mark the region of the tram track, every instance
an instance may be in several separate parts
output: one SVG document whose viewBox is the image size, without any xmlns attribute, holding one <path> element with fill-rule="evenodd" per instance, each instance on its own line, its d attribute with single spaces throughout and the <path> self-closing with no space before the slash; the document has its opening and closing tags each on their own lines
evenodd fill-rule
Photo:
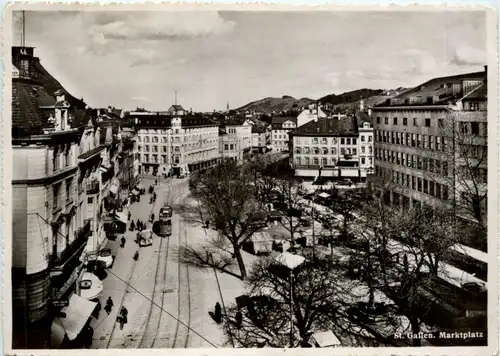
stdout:
<svg viewBox="0 0 500 356">
<path fill-rule="evenodd" d="M 191 294 L 189 270 L 189 266 L 181 264 L 181 259 L 178 259 L 178 305 L 177 322 L 174 336 L 171 348 L 175 348 L 178 346 L 179 336 L 179 332 L 181 321 L 181 302 L 184 298 L 187 299 L 187 314 L 187 320 L 182 322 L 186 325 L 186 333 L 184 343 L 179 347 L 187 348 L 189 343 L 189 339 L 191 323 Z M 188 243 L 187 238 L 186 224 L 184 220 L 181 220 L 182 228 L 182 232 L 179 233 L 179 247 L 182 245 L 187 246 Z M 187 285 L 182 287 L 182 267 L 184 267 Z M 184 288 L 187 292 L 183 299 L 183 297 L 181 292 Z M 181 235 L 183 240 L 181 242 Z M 185 192 L 181 192 L 182 195 Z"/>
<path fill-rule="evenodd" d="M 121 298 L 120 303 L 117 307 L 118 309 L 116 310 L 120 310 L 123 305 L 124 300 L 126 295 L 129 291 L 130 289 L 129 285 L 134 274 L 136 265 L 137 265 L 137 261 L 134 260 L 131 270 L 131 271 L 126 281 L 127 284 L 123 294 Z M 108 349 L 110 345 L 114 338 L 114 335 L 116 330 L 117 322 L 114 322 L 113 325 L 110 335 L 106 343 L 106 349 Z M 152 206 L 147 218 L 149 218 L 155 209 L 156 201 L 152 204 Z M 161 246 L 161 241 L 160 244 Z"/>
</svg>

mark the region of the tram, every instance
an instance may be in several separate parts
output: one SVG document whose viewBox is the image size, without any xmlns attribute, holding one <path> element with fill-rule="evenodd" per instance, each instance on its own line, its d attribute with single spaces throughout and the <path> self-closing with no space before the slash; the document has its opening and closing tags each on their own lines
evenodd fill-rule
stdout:
<svg viewBox="0 0 500 356">
<path fill-rule="evenodd" d="M 165 206 L 160 209 L 159 215 L 158 234 L 160 236 L 170 236 L 172 232 L 172 224 L 171 220 L 172 216 L 172 207 L 168 206 Z"/>
</svg>

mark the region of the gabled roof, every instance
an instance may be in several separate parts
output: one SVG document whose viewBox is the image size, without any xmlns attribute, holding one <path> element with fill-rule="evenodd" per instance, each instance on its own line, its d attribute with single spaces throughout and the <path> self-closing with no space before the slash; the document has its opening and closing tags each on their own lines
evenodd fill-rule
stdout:
<svg viewBox="0 0 500 356">
<path fill-rule="evenodd" d="M 170 109 L 172 109 L 178 111 L 184 111 L 184 108 L 180 105 L 172 105 Z"/>
<path fill-rule="evenodd" d="M 487 98 L 487 85 L 485 82 L 484 84 L 477 88 L 473 91 L 467 95 L 463 98 L 464 101 L 469 100 L 486 100 Z"/>
<path fill-rule="evenodd" d="M 290 135 L 299 136 L 358 136 L 358 128 L 356 124 L 356 119 L 352 117 L 347 117 L 340 119 L 320 118 L 316 121 L 311 121 L 301 126 Z"/>
<path fill-rule="evenodd" d="M 273 116 L 272 119 L 272 123 L 273 125 L 278 124 L 282 124 L 287 121 L 290 121 L 296 124 L 297 122 L 297 117 L 289 116 Z"/>
<path fill-rule="evenodd" d="M 359 127 L 362 127 L 365 122 L 371 124 L 369 125 L 373 125 L 373 118 L 365 112 L 360 111 L 356 111 L 355 114 L 356 119 Z"/>
</svg>

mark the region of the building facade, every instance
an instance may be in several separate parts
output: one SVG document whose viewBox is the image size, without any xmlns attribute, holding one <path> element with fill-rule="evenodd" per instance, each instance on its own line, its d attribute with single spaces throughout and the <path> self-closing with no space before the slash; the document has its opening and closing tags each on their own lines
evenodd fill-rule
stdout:
<svg viewBox="0 0 500 356">
<path fill-rule="evenodd" d="M 387 203 L 406 208 L 423 206 L 447 206 L 459 200 L 471 177 L 480 185 L 480 189 L 486 189 L 487 160 L 483 159 L 473 170 L 472 176 L 464 179 L 459 177 L 459 172 L 470 167 L 464 167 L 459 147 L 463 144 L 483 158 L 487 151 L 487 121 L 485 72 L 480 72 L 433 79 L 400 95 L 372 108 L 375 128 L 375 172 L 377 176 L 386 177 L 394 182 L 394 187 L 386 198 Z M 457 142 L 460 136 L 471 142 Z"/>
<path fill-rule="evenodd" d="M 152 112 L 133 112 L 128 115 L 134 119 L 137 135 L 138 153 L 140 158 L 139 163 L 139 174 L 156 175 L 172 175 L 179 176 L 187 174 L 192 171 L 207 167 L 216 163 L 219 155 L 219 147 L 218 124 L 206 117 L 199 115 L 188 114 L 183 116 L 175 116 Z"/>
<path fill-rule="evenodd" d="M 238 162 L 248 158 L 251 154 L 253 142 L 252 137 L 252 122 L 243 118 L 235 118 L 231 119 L 225 119 L 219 128 L 219 156 L 224 159 L 228 158 Z"/>
<path fill-rule="evenodd" d="M 271 142 L 271 132 L 265 126 L 259 125 L 252 125 L 251 132 L 252 130 L 252 149 L 254 153 L 261 154 L 266 152 L 272 149 Z"/>
<path fill-rule="evenodd" d="M 290 150 L 291 144 L 289 136 L 289 133 L 297 128 L 297 117 L 273 117 L 271 122 L 271 143 L 273 151 L 278 152 L 289 152 Z"/>
<path fill-rule="evenodd" d="M 90 235 L 89 222 L 85 220 L 85 210 L 79 206 L 78 183 L 79 178 L 78 159 L 80 138 L 87 113 L 84 103 L 69 95 L 42 67 L 32 47 L 12 47 L 12 54 L 14 70 L 12 81 L 12 143 L 13 155 L 12 178 L 12 282 L 13 348 L 50 348 L 50 331 L 56 303 L 65 301 L 74 289 L 78 270 L 83 268 L 79 259 Z"/>
<path fill-rule="evenodd" d="M 355 117 L 357 122 L 359 135 L 358 144 L 359 162 L 359 166 L 361 170 L 361 175 L 364 179 L 369 175 L 374 173 L 374 152 L 373 121 L 371 116 L 365 112 L 361 111 L 355 112 Z"/>
<path fill-rule="evenodd" d="M 325 118 L 311 121 L 290 133 L 292 144 L 292 149 L 290 162 L 291 166 L 295 171 L 296 176 L 315 178 L 322 177 L 336 179 L 343 179 L 348 178 L 354 180 L 359 180 L 365 176 L 359 164 L 359 132 L 356 118 L 349 117 L 341 120 Z"/>
</svg>

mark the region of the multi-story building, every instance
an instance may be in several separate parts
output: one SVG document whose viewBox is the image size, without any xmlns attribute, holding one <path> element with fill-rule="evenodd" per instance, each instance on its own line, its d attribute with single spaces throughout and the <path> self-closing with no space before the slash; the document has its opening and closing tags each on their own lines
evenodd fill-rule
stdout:
<svg viewBox="0 0 500 356">
<path fill-rule="evenodd" d="M 252 149 L 254 153 L 261 154 L 266 152 L 272 148 L 271 143 L 271 133 L 265 126 L 261 125 L 252 125 L 251 132 L 252 130 Z"/>
<path fill-rule="evenodd" d="M 181 176 L 193 171 L 207 167 L 216 163 L 219 156 L 219 147 L 218 124 L 207 117 L 191 113 L 180 116 L 174 116 L 169 114 L 154 112 L 132 112 L 127 115 L 134 120 L 137 133 L 138 153 L 140 158 L 139 165 L 139 174 L 156 174 Z"/>
<path fill-rule="evenodd" d="M 297 176 L 308 177 L 314 177 L 349 178 L 355 180 L 359 180 L 363 176 L 359 161 L 359 131 L 357 120 L 351 116 L 340 120 L 327 118 L 320 118 L 307 123 L 299 127 L 297 130 L 290 133 L 292 144 L 292 149 L 290 163 Z"/>
<path fill-rule="evenodd" d="M 487 150 L 487 125 L 485 72 L 478 72 L 433 79 L 372 108 L 375 121 L 375 175 L 390 177 L 395 184 L 391 192 L 386 198 L 387 202 L 397 206 L 410 207 L 417 207 L 423 204 L 431 206 L 445 206 L 467 198 L 468 185 L 474 180 L 474 188 L 479 195 L 486 191 L 487 161 L 485 157 Z M 486 192 L 483 198 L 476 203 L 478 209 L 486 209 Z"/>
<path fill-rule="evenodd" d="M 86 207 L 79 204 L 79 148 L 82 135 L 81 125 L 85 125 L 88 115 L 85 104 L 68 94 L 55 79 L 46 72 L 30 47 L 12 47 L 12 54 L 14 70 L 12 81 L 12 205 L 12 280 L 13 348 L 49 348 L 51 324 L 58 305 L 66 303 L 75 289 L 75 283 L 82 266 L 80 257 L 87 243 L 90 232 L 90 223 L 86 218 Z M 67 315 L 68 319 L 75 316 Z"/>
<path fill-rule="evenodd" d="M 233 118 L 229 119 L 225 119 L 219 128 L 219 154 L 221 158 L 228 158 L 240 162 L 250 156 L 253 142 L 252 139 L 252 122 L 244 118 Z"/>
<path fill-rule="evenodd" d="M 273 151 L 278 152 L 289 152 L 291 144 L 289 137 L 289 133 L 297 128 L 297 117 L 284 117 L 276 116 L 272 118 L 271 125 L 271 143 Z"/>
<path fill-rule="evenodd" d="M 359 166 L 361 170 L 361 177 L 365 178 L 369 175 L 374 173 L 374 148 L 373 125 L 373 121 L 371 116 L 365 112 L 360 110 L 355 113 L 355 117 L 357 122 L 359 134 L 358 144 L 359 162 Z"/>
</svg>

